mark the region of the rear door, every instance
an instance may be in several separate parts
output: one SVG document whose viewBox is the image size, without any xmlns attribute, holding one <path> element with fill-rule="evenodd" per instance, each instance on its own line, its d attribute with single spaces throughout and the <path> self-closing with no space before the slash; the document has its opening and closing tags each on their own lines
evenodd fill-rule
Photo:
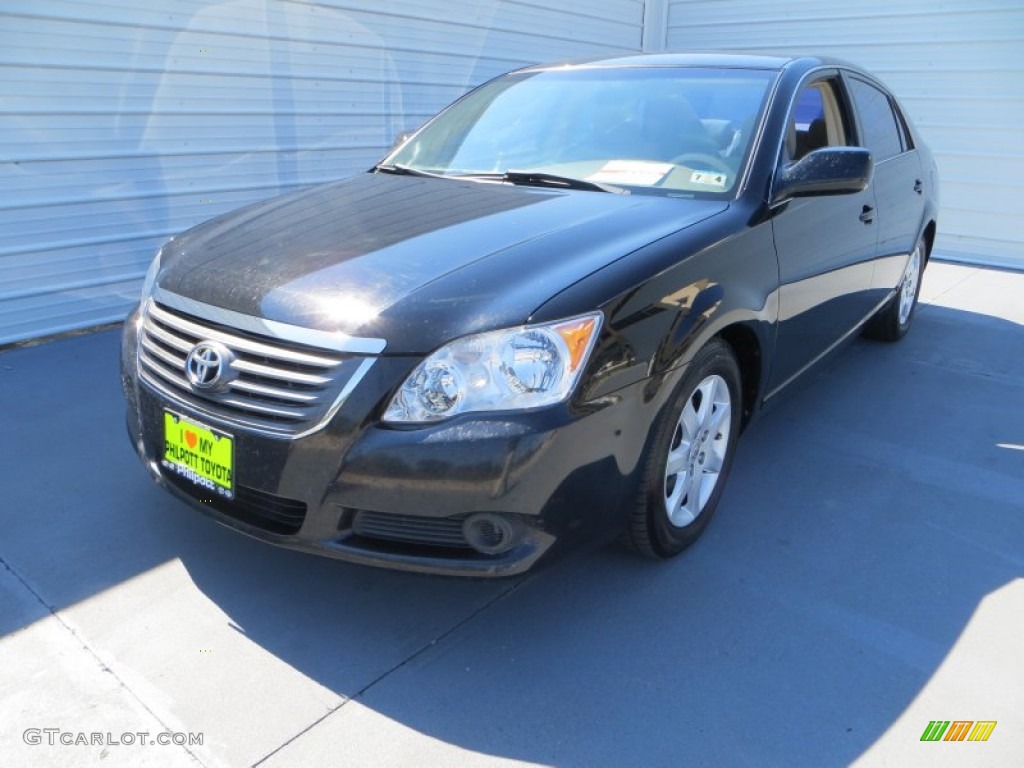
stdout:
<svg viewBox="0 0 1024 768">
<path fill-rule="evenodd" d="M 924 213 L 924 187 L 920 157 L 913 145 L 911 136 L 891 97 L 876 85 L 856 75 L 845 73 L 844 78 L 851 94 L 861 141 L 872 153 L 874 160 L 873 186 L 875 191 L 878 235 L 878 256 L 873 275 L 873 299 L 879 303 L 899 283 L 919 233 Z"/>
<path fill-rule="evenodd" d="M 864 192 L 851 194 L 794 198 L 776 207 L 773 218 L 773 231 L 780 271 L 779 312 L 776 351 L 767 392 L 772 394 L 831 347 L 870 312 L 873 271 L 877 237 L 875 192 L 871 184 Z M 823 146 L 859 146 L 848 96 L 839 73 L 832 71 L 817 75 L 801 88 L 791 106 L 786 137 L 780 159 L 780 168 Z"/>
</svg>

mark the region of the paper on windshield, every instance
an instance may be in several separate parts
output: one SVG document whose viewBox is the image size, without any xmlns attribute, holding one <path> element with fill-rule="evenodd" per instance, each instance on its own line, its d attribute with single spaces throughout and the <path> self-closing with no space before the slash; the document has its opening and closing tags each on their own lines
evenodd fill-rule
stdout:
<svg viewBox="0 0 1024 768">
<path fill-rule="evenodd" d="M 613 160 L 608 162 L 597 171 L 586 178 L 590 182 L 626 185 L 651 186 L 661 182 L 671 172 L 674 167 L 671 163 L 662 163 L 632 160 Z"/>
</svg>

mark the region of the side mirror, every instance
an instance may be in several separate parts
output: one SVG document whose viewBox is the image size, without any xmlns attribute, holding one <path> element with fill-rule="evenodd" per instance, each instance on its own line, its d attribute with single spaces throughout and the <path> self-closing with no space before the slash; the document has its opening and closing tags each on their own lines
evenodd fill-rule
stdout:
<svg viewBox="0 0 1024 768">
<path fill-rule="evenodd" d="M 773 202 L 792 197 L 847 194 L 863 191 L 870 183 L 873 171 L 873 158 L 867 149 L 856 147 L 827 147 L 815 150 L 780 171 L 776 178 Z"/>
</svg>

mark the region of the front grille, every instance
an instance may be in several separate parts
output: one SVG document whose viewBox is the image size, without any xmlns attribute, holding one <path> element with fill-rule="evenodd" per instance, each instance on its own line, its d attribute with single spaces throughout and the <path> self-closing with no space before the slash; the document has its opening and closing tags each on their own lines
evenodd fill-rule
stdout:
<svg viewBox="0 0 1024 768">
<path fill-rule="evenodd" d="M 279 535 L 295 535 L 301 528 L 306 517 L 307 505 L 301 501 L 279 496 L 245 486 L 236 486 L 234 499 L 228 500 L 216 494 L 206 494 L 203 490 L 172 472 L 164 473 L 165 479 L 192 497 L 223 514 L 245 523 Z"/>
<path fill-rule="evenodd" d="M 352 527 L 353 533 L 360 537 L 447 548 L 470 549 L 463 533 L 464 516 L 436 518 L 380 513 L 361 510 L 355 516 Z"/>
<path fill-rule="evenodd" d="M 220 421 L 282 437 L 296 437 L 324 425 L 334 413 L 372 362 L 372 358 L 298 343 L 235 328 L 150 300 L 145 310 L 139 336 L 139 366 L 142 377 L 167 397 L 190 406 Z M 190 351 L 202 341 L 217 341 L 232 353 L 230 381 L 223 391 L 205 391 L 194 389 L 186 378 L 185 365 Z"/>
</svg>

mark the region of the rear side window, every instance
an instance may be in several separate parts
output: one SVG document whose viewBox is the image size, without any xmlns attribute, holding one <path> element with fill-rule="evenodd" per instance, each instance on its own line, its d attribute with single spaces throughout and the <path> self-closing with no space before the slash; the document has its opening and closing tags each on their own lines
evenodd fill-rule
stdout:
<svg viewBox="0 0 1024 768">
<path fill-rule="evenodd" d="M 887 94 L 865 81 L 855 78 L 849 78 L 850 87 L 863 134 L 862 139 L 864 146 L 872 152 L 875 161 L 879 162 L 899 154 L 903 151 L 900 126 Z"/>
</svg>

